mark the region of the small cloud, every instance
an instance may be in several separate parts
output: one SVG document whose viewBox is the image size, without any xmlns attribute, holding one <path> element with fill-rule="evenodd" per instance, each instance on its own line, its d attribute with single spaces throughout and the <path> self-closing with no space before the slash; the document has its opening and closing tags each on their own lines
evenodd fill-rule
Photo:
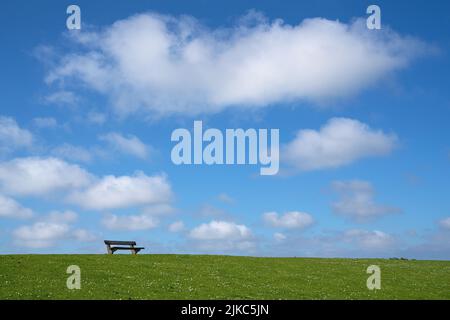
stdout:
<svg viewBox="0 0 450 320">
<path fill-rule="evenodd" d="M 215 220 L 208 223 L 201 224 L 193 229 L 189 232 L 189 238 L 193 240 L 196 248 L 203 250 L 216 252 L 234 250 L 240 250 L 247 251 L 253 248 L 255 245 L 251 231 L 247 226 L 234 223 L 235 222 L 219 221 Z"/>
<path fill-rule="evenodd" d="M 60 159 L 51 157 L 47 158 L 33 157 L 27 157 L 25 158 L 18 158 L 5 162 L 0 162 L 0 190 L 7 194 L 40 196 L 67 189 L 83 187 L 91 183 L 92 177 L 88 172 L 76 165 L 70 164 Z"/>
<path fill-rule="evenodd" d="M 448 230 L 450 231 L 450 217 L 446 217 L 448 218 L 445 218 L 439 221 L 439 224 L 443 229 Z"/>
<path fill-rule="evenodd" d="M 212 221 L 209 223 L 202 224 L 190 231 L 190 237 L 198 240 L 238 240 L 250 238 L 251 234 L 250 229 L 243 225 L 239 225 L 231 222 L 221 221 Z"/>
<path fill-rule="evenodd" d="M 168 203 L 157 203 L 159 204 L 148 205 L 144 208 L 142 210 L 143 213 L 154 216 L 161 216 L 168 215 L 174 213 L 176 209 L 171 205 Z"/>
<path fill-rule="evenodd" d="M 276 240 L 274 241 L 281 242 L 282 242 L 287 239 L 286 235 L 285 235 L 281 233 L 274 233 L 273 238 Z"/>
<path fill-rule="evenodd" d="M 78 218 L 77 213 L 69 210 L 64 211 L 53 211 L 43 216 L 39 217 L 38 221 L 30 225 L 22 226 L 13 231 L 13 237 L 16 245 L 35 249 L 52 247 L 56 245 L 58 241 L 72 239 L 85 242 L 92 241 L 94 238 L 93 234 L 83 229 L 79 229 L 73 230 L 71 226 Z"/>
<path fill-rule="evenodd" d="M 47 216 L 45 216 L 43 220 L 48 222 L 59 223 L 70 223 L 74 222 L 78 219 L 78 215 L 74 212 L 69 210 L 68 211 L 64 211 L 62 212 L 58 211 L 54 211 L 50 212 Z"/>
<path fill-rule="evenodd" d="M 63 240 L 76 239 L 74 240 L 85 242 L 93 241 L 96 237 L 88 231 L 83 229 L 77 229 L 73 230 L 71 224 L 75 222 L 78 217 L 77 213 L 70 211 L 53 211 L 48 214 L 39 218 L 39 220 L 32 224 L 19 227 L 13 231 L 13 236 L 15 244 L 22 247 L 35 248 L 33 249 L 52 247 L 56 245 Z"/>
<path fill-rule="evenodd" d="M 115 209 L 149 205 L 164 204 L 170 202 L 172 195 L 171 187 L 165 175 L 148 176 L 141 172 L 137 172 L 134 176 L 106 176 L 98 180 L 83 190 L 75 191 L 69 195 L 67 200 L 71 203 L 76 204 L 85 209 L 98 210 L 110 210 Z"/>
<path fill-rule="evenodd" d="M 87 230 L 83 229 L 77 229 L 72 232 L 72 236 L 78 241 L 85 242 L 92 242 L 97 240 L 98 238 L 96 235 Z"/>
<path fill-rule="evenodd" d="M 20 128 L 16 121 L 13 118 L 9 117 L 0 116 L 0 155 L 3 153 L 8 153 L 15 150 L 23 148 L 28 148 L 32 146 L 33 142 L 33 136 L 28 130 Z"/>
<path fill-rule="evenodd" d="M 279 228 L 294 229 L 303 229 L 308 227 L 312 225 L 314 221 L 313 217 L 309 214 L 301 212 L 295 211 L 287 212 L 280 216 L 277 212 L 268 212 L 263 214 L 263 218 L 265 222 L 269 225 L 273 227 Z"/>
<path fill-rule="evenodd" d="M 41 221 L 28 226 L 24 226 L 20 227 L 13 231 L 13 235 L 16 245 L 32 248 L 42 248 L 54 246 L 57 241 L 67 236 L 70 229 L 68 225 L 54 222 L 45 222 Z"/>
<path fill-rule="evenodd" d="M 234 204 L 235 202 L 234 198 L 233 198 L 229 195 L 226 193 L 220 193 L 217 197 L 218 200 L 224 203 L 229 204 Z"/>
<path fill-rule="evenodd" d="M 115 150 L 119 152 L 137 157 L 145 160 L 148 156 L 150 148 L 146 145 L 138 138 L 132 135 L 124 136 L 118 133 L 113 132 L 105 135 L 100 136 L 99 139 L 106 142 Z"/>
<path fill-rule="evenodd" d="M 96 240 L 96 236 L 90 232 L 84 229 L 73 229 L 71 225 L 78 219 L 77 213 L 69 210 L 64 211 L 53 211 L 43 216 L 39 217 L 38 221 L 30 225 L 22 226 L 13 231 L 13 236 L 15 244 L 19 246 L 36 249 L 52 247 L 58 244 L 59 241 L 66 240 L 75 240 L 83 242 L 90 242 Z"/>
<path fill-rule="evenodd" d="M 38 117 L 33 119 L 33 123 L 36 127 L 41 128 L 54 128 L 58 126 L 58 123 L 56 119 L 51 117 Z"/>
<path fill-rule="evenodd" d="M 34 213 L 31 209 L 23 207 L 23 206 L 13 199 L 2 195 L 0 193 L 0 218 L 8 218 L 27 219 L 32 217 Z"/>
<path fill-rule="evenodd" d="M 107 119 L 107 118 L 106 114 L 97 112 L 89 112 L 87 115 L 86 120 L 90 123 L 98 125 L 101 125 L 105 123 Z"/>
<path fill-rule="evenodd" d="M 199 215 L 203 217 L 224 217 L 228 216 L 227 212 L 225 210 L 221 209 L 209 204 L 203 204 L 200 208 L 198 212 Z"/>
<path fill-rule="evenodd" d="M 87 163 L 91 162 L 93 158 L 92 152 L 85 148 L 84 147 L 76 146 L 66 143 L 56 147 L 51 150 L 51 154 L 57 157 L 65 159 L 69 161 Z"/>
<path fill-rule="evenodd" d="M 283 157 L 287 164 L 300 171 L 305 171 L 334 168 L 348 165 L 360 159 L 373 156 L 381 156 L 389 154 L 397 144 L 397 137 L 393 134 L 387 134 L 379 130 L 372 129 L 367 125 L 356 120 L 344 118 L 333 118 L 318 131 L 308 129 L 300 130 L 295 139 L 283 147 L 282 151 Z"/>
<path fill-rule="evenodd" d="M 184 225 L 183 221 L 176 221 L 169 225 L 168 230 L 171 232 L 175 233 L 183 231 L 185 229 L 185 225 Z"/>
<path fill-rule="evenodd" d="M 381 231 L 369 231 L 356 229 L 352 229 L 344 232 L 342 236 L 343 241 L 352 243 L 364 249 L 373 250 L 382 250 L 391 247 L 395 242 L 393 236 L 390 235 Z"/>
<path fill-rule="evenodd" d="M 148 214 L 132 215 L 126 215 L 118 216 L 120 215 L 106 214 L 102 220 L 102 224 L 107 228 L 113 230 L 135 231 L 142 230 L 148 230 L 157 227 L 159 223 L 158 219 L 153 216 Z"/>
<path fill-rule="evenodd" d="M 335 213 L 348 217 L 357 222 L 366 222 L 387 214 L 399 213 L 401 210 L 395 207 L 377 204 L 374 200 L 374 190 L 372 186 L 369 182 L 357 180 L 351 181 L 336 181 L 332 183 L 332 189 L 339 195 L 340 199 L 332 204 L 332 208 Z"/>
<path fill-rule="evenodd" d="M 49 95 L 45 96 L 43 100 L 45 104 L 50 104 L 60 106 L 67 106 L 72 107 L 76 106 L 79 102 L 79 98 L 73 92 L 64 90 L 62 90 L 53 93 Z"/>
</svg>

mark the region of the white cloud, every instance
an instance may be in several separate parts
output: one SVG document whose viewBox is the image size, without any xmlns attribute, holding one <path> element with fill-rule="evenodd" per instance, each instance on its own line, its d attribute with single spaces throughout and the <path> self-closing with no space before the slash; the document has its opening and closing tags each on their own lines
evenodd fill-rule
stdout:
<svg viewBox="0 0 450 320">
<path fill-rule="evenodd" d="M 87 114 L 86 120 L 90 123 L 98 125 L 101 125 L 105 123 L 107 119 L 107 115 L 99 112 L 97 112 L 92 111 Z"/>
<path fill-rule="evenodd" d="M 172 214 L 176 209 L 171 205 L 168 203 L 157 203 L 159 204 L 148 205 L 142 209 L 142 213 L 154 216 L 160 216 Z M 169 198 L 164 201 L 167 201 L 170 199 L 170 196 Z"/>
<path fill-rule="evenodd" d="M 365 181 L 354 180 L 352 181 L 336 181 L 332 183 L 332 189 L 340 196 L 339 200 L 333 203 L 332 207 L 334 212 L 350 218 L 358 222 L 366 222 L 377 217 L 392 213 L 397 213 L 401 211 L 400 209 L 394 207 L 376 204 L 374 200 L 374 190 L 371 184 Z"/>
<path fill-rule="evenodd" d="M 201 205 L 201 206 L 198 211 L 198 214 L 203 217 L 223 217 L 221 218 L 228 216 L 227 212 L 224 210 L 215 206 L 211 205 L 206 203 L 206 204 Z"/>
<path fill-rule="evenodd" d="M 2 195 L 0 193 L 0 218 L 12 218 L 25 219 L 30 218 L 33 216 L 33 212 L 31 209 L 23 207 L 23 206 L 13 199 Z"/>
<path fill-rule="evenodd" d="M 285 235 L 282 233 L 274 233 L 273 238 L 274 236 L 275 241 L 280 242 L 282 242 L 287 239 L 286 235 Z"/>
<path fill-rule="evenodd" d="M 303 229 L 313 224 L 314 220 L 310 214 L 305 213 L 296 211 L 287 212 L 280 216 L 277 212 L 268 212 L 263 214 L 263 218 L 266 223 L 273 227 L 292 229 Z"/>
<path fill-rule="evenodd" d="M 139 172 L 132 176 L 121 176 L 117 177 L 109 175 L 104 177 L 98 181 L 94 183 L 84 190 L 76 191 L 69 195 L 68 201 L 78 205 L 86 209 L 101 210 L 117 209 L 120 208 L 166 203 L 170 201 L 172 197 L 172 193 L 170 185 L 167 180 L 166 176 L 162 175 L 148 176 L 141 172 Z"/>
<path fill-rule="evenodd" d="M 75 222 L 78 218 L 78 214 L 72 211 L 68 210 L 63 212 L 59 211 L 53 211 L 43 218 L 43 221 L 51 222 L 56 223 L 70 223 Z"/>
<path fill-rule="evenodd" d="M 300 234 L 291 234 L 287 237 L 283 234 L 273 234 L 274 241 L 267 243 L 263 246 L 264 251 L 261 255 L 280 256 L 291 256 L 317 257 L 368 258 L 381 257 L 385 258 L 397 256 L 402 256 L 401 252 L 403 244 L 393 235 L 377 230 L 372 231 L 368 230 L 355 229 L 345 230 L 335 230 L 327 229 L 313 235 L 307 236 Z"/>
<path fill-rule="evenodd" d="M 12 234 L 15 244 L 19 246 L 37 249 L 51 247 L 56 245 L 60 242 L 64 240 L 74 239 L 83 242 L 89 242 L 95 240 L 97 237 L 87 230 L 83 229 L 72 229 L 72 223 L 76 221 L 78 217 L 77 213 L 70 211 L 53 211 L 48 214 L 43 216 L 37 221 L 30 225 L 21 226 L 14 230 Z"/>
<path fill-rule="evenodd" d="M 27 130 L 20 128 L 17 123 L 13 118 L 8 117 L 0 116 L 0 154 L 9 152 L 16 149 L 22 148 L 26 148 L 31 146 L 33 141 L 33 135 Z"/>
<path fill-rule="evenodd" d="M 298 132 L 296 138 L 285 146 L 282 152 L 283 157 L 282 160 L 293 167 L 304 171 L 330 168 L 334 168 L 350 164 L 362 158 L 373 156 L 381 156 L 389 154 L 397 144 L 397 137 L 393 134 L 387 134 L 379 130 L 372 129 L 367 125 L 356 120 L 344 118 L 333 118 L 328 121 L 327 124 L 318 131 L 306 129 Z"/>
<path fill-rule="evenodd" d="M 56 119 L 51 117 L 36 117 L 38 118 L 34 118 L 33 121 L 34 125 L 39 128 L 53 128 L 58 126 L 58 124 Z"/>
<path fill-rule="evenodd" d="M 157 203 L 159 204 L 150 205 L 145 207 L 141 209 L 140 214 L 132 215 L 122 215 L 106 214 L 102 220 L 102 224 L 107 228 L 113 230 L 126 230 L 128 231 L 145 230 L 156 228 L 159 224 L 160 217 L 170 214 L 175 210 L 170 204 L 166 203 Z"/>
<path fill-rule="evenodd" d="M 449 230 L 450 230 L 450 217 L 446 217 L 448 218 L 445 218 L 439 221 L 439 225 L 443 228 Z"/>
<path fill-rule="evenodd" d="M 64 90 L 60 90 L 60 91 L 55 92 L 45 97 L 44 98 L 44 102 L 47 104 L 52 104 L 60 106 L 68 106 L 72 107 L 77 105 L 79 102 L 79 98 L 73 92 Z"/>
<path fill-rule="evenodd" d="M 355 229 L 346 231 L 343 235 L 343 240 L 347 242 L 353 243 L 362 248 L 370 250 L 380 250 L 388 248 L 392 246 L 395 242 L 394 237 L 381 231 L 370 231 Z"/>
<path fill-rule="evenodd" d="M 83 229 L 77 229 L 72 232 L 73 237 L 78 241 L 85 242 L 92 242 L 97 240 L 97 236 L 91 232 L 87 230 Z"/>
<path fill-rule="evenodd" d="M 239 225 L 231 222 L 221 221 L 212 221 L 209 223 L 205 223 L 191 230 L 189 235 L 192 239 L 201 240 L 240 240 L 247 239 L 251 237 L 251 232 L 249 228 L 244 225 Z"/>
<path fill-rule="evenodd" d="M 121 216 L 117 215 L 109 214 L 102 219 L 102 224 L 107 228 L 113 230 L 124 230 L 129 231 L 146 230 L 151 229 L 157 227 L 159 223 L 158 219 L 151 215 L 146 214 L 134 215 L 125 215 Z"/>
<path fill-rule="evenodd" d="M 88 172 L 76 165 L 69 164 L 59 159 L 50 157 L 50 158 L 29 157 L 27 158 L 19 158 L 6 162 L 0 163 L 0 187 L 2 191 L 8 194 L 27 195 L 44 195 L 54 191 L 59 191 L 63 189 L 82 187 L 88 184 L 92 178 Z"/>
<path fill-rule="evenodd" d="M 71 164 L 56 158 L 46 158 L 30 157 L 28 158 L 19 158 L 6 162 L 0 163 L 0 190 L 6 194 L 25 196 L 43 196 L 58 192 L 63 192 L 67 201 L 85 209 L 102 210 L 116 209 L 137 206 L 147 206 L 146 210 L 150 213 L 168 213 L 174 210 L 169 204 L 172 198 L 172 192 L 171 187 L 165 175 L 148 176 L 141 172 L 137 172 L 132 176 L 112 176 L 96 177 L 77 165 Z"/>
<path fill-rule="evenodd" d="M 246 251 L 253 250 L 255 246 L 255 242 L 251 231 L 247 226 L 225 221 L 217 221 L 215 220 L 208 223 L 201 224 L 190 231 L 188 235 L 190 239 L 194 241 L 193 246 L 198 249 L 205 251 L 219 253 L 227 251 Z"/>
<path fill-rule="evenodd" d="M 54 222 L 37 222 L 32 225 L 20 227 L 13 231 L 13 235 L 16 242 L 19 246 L 23 246 L 33 248 L 42 248 L 49 247 L 53 246 L 56 242 L 67 235 L 70 229 L 68 225 Z"/>
<path fill-rule="evenodd" d="M 218 200 L 224 203 L 229 204 L 233 204 L 235 203 L 235 199 L 226 193 L 220 193 L 217 197 Z"/>
<path fill-rule="evenodd" d="M 117 151 L 127 154 L 135 156 L 139 158 L 144 159 L 148 157 L 149 147 L 144 144 L 140 139 L 133 135 L 129 135 L 126 137 L 118 133 L 113 132 L 102 136 L 101 135 L 100 139 L 109 143 L 111 147 Z"/>
<path fill-rule="evenodd" d="M 175 233 L 183 231 L 185 229 L 185 225 L 184 225 L 183 221 L 176 221 L 169 225 L 168 230 L 171 232 Z"/>
<path fill-rule="evenodd" d="M 66 143 L 63 144 L 52 149 L 51 152 L 55 156 L 66 159 L 70 161 L 88 163 L 92 161 L 93 157 L 92 153 L 84 147 L 76 146 Z"/>
<path fill-rule="evenodd" d="M 151 114 L 164 115 L 176 113 L 187 114 L 212 113 L 219 112 L 230 106 L 249 107 L 261 107 L 282 102 L 310 100 L 319 101 L 347 96 L 358 92 L 384 78 L 391 73 L 405 67 L 415 56 L 423 52 L 425 45 L 409 37 L 404 37 L 386 28 L 376 32 L 368 31 L 362 18 L 349 24 L 320 18 L 308 19 L 296 25 L 290 25 L 279 19 L 269 22 L 257 14 L 246 17 L 233 27 L 212 30 L 202 25 L 192 17 L 176 17 L 148 13 L 133 16 L 115 23 L 99 32 L 83 32 L 73 37 L 85 50 L 77 52 L 71 52 L 62 57 L 58 65 L 50 70 L 45 80 L 50 84 L 56 82 L 67 84 L 71 79 L 109 97 L 117 113 L 128 114 L 143 110 Z"/>
</svg>

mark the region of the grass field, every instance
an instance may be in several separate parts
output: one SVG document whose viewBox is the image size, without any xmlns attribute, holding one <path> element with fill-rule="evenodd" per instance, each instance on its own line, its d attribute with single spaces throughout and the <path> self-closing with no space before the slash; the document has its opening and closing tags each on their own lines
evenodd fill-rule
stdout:
<svg viewBox="0 0 450 320">
<path fill-rule="evenodd" d="M 400 260 L 272 258 L 184 255 L 4 255 L 0 257 L 0 299 L 450 299 L 450 261 L 404 261 Z M 369 291 L 366 286 L 366 268 L 374 264 L 381 267 L 381 290 Z M 78 265 L 81 269 L 81 290 L 69 290 L 66 286 L 67 277 L 66 270 L 69 265 Z"/>
</svg>

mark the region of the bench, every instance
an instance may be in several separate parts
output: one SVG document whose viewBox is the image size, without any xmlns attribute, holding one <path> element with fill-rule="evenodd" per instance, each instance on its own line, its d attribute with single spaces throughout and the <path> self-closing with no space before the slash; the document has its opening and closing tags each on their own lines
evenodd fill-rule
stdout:
<svg viewBox="0 0 450 320">
<path fill-rule="evenodd" d="M 105 246 L 106 244 L 108 254 L 113 254 L 115 251 L 120 250 L 128 250 L 132 251 L 132 254 L 137 254 L 139 251 L 144 249 L 144 247 L 136 247 L 136 242 L 134 241 L 120 241 L 104 240 Z"/>
</svg>

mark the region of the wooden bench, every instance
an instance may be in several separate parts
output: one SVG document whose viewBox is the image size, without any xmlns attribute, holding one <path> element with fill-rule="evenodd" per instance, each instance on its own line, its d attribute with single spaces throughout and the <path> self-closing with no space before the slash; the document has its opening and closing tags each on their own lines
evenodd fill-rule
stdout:
<svg viewBox="0 0 450 320">
<path fill-rule="evenodd" d="M 132 251 L 132 254 L 137 254 L 139 251 L 144 249 L 144 247 L 136 247 L 136 242 L 134 241 L 120 241 L 104 240 L 105 246 L 106 244 L 108 254 L 113 254 L 115 251 L 120 250 L 128 250 Z"/>
</svg>

